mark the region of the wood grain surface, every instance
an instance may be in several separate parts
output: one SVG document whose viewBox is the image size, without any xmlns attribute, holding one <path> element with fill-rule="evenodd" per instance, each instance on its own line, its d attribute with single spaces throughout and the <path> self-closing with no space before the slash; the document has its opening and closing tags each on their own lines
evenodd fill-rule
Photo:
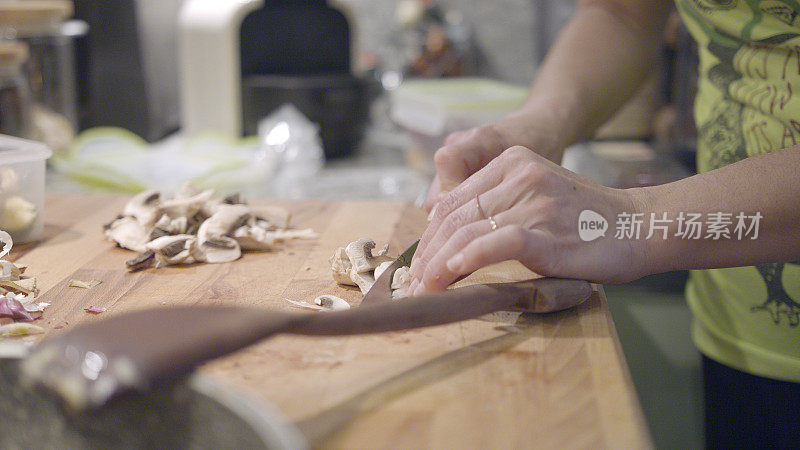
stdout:
<svg viewBox="0 0 800 450">
<path fill-rule="evenodd" d="M 330 448 L 648 448 L 652 446 L 600 286 L 590 300 L 573 310 L 545 315 L 499 316 L 418 330 L 362 336 L 327 338 L 279 336 L 205 365 L 199 370 L 261 402 L 274 405 L 299 426 L 314 446 Z M 335 294 L 356 305 L 361 297 L 358 289 L 339 286 L 332 280 L 327 260 L 334 249 L 360 237 L 371 237 L 380 245 L 388 243 L 394 256 L 417 238 L 425 228 L 425 213 L 406 203 L 385 201 L 299 202 L 263 202 L 282 205 L 292 210 L 292 226 L 314 228 L 321 236 L 315 241 L 295 241 L 276 252 L 248 253 L 233 263 L 171 267 L 128 273 L 123 263 L 136 254 L 116 247 L 102 235 L 102 225 L 115 217 L 127 200 L 122 197 L 48 194 L 45 233 L 41 242 L 14 247 L 11 259 L 29 264 L 29 273 L 38 278 L 41 300 L 53 303 L 38 322 L 50 334 L 86 322 L 145 307 L 203 304 L 235 304 L 282 310 L 292 308 L 284 299 L 309 300 L 321 294 Z M 533 275 L 517 264 L 507 263 L 477 274 L 464 282 L 511 281 Z M 89 290 L 67 286 L 70 279 L 101 280 L 102 284 Z M 91 316 L 82 309 L 91 306 L 106 307 L 106 313 Z"/>
</svg>

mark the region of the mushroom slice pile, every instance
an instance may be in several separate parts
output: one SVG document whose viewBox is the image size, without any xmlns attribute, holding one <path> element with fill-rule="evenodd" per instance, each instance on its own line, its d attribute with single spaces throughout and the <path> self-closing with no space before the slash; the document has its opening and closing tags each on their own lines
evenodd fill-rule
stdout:
<svg viewBox="0 0 800 450">
<path fill-rule="evenodd" d="M 363 295 L 371 288 L 375 281 L 388 266 L 396 259 L 388 255 L 388 243 L 378 253 L 373 255 L 372 251 L 376 246 L 374 240 L 367 238 L 362 238 L 349 244 L 345 247 L 337 248 L 329 259 L 334 280 L 340 284 L 358 286 Z M 410 282 L 410 275 L 407 267 L 400 267 L 393 276 L 392 287 L 392 299 L 407 297 L 407 289 Z"/>
<path fill-rule="evenodd" d="M 126 263 L 129 270 L 197 262 L 218 263 L 230 262 L 239 258 L 243 250 L 276 250 L 282 242 L 294 239 L 312 239 L 318 236 L 312 229 L 289 229 L 290 214 L 288 210 L 275 206 L 248 206 L 237 194 L 223 198 L 213 198 L 213 190 L 199 190 L 190 185 L 185 185 L 169 199 L 155 190 L 145 191 L 133 197 L 125 206 L 122 214 L 105 226 L 105 235 L 120 247 L 136 251 L 141 253 Z"/>
</svg>

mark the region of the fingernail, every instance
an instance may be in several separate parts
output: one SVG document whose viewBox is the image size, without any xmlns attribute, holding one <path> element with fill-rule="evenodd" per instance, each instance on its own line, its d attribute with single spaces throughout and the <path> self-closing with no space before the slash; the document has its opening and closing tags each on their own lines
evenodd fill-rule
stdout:
<svg viewBox="0 0 800 450">
<path fill-rule="evenodd" d="M 464 262 L 464 257 L 462 253 L 458 253 L 449 259 L 446 263 L 447 268 L 453 273 L 460 273 L 460 270 Z"/>
<path fill-rule="evenodd" d="M 408 289 L 408 292 L 414 293 L 416 288 L 419 284 L 419 282 L 416 278 L 411 281 L 411 282 Z"/>
<path fill-rule="evenodd" d="M 425 287 L 424 282 L 420 282 L 419 284 L 414 291 L 414 292 L 413 296 L 417 296 L 422 294 L 425 293 Z"/>
</svg>

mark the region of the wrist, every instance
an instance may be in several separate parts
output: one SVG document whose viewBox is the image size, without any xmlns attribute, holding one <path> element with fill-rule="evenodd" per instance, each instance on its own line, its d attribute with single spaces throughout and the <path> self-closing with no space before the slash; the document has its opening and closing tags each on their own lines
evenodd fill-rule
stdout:
<svg viewBox="0 0 800 450">
<path fill-rule="evenodd" d="M 629 241 L 631 245 L 632 267 L 637 267 L 638 277 L 644 276 L 667 271 L 672 269 L 667 268 L 665 262 L 669 260 L 664 253 L 666 249 L 666 241 L 661 239 L 633 239 Z M 658 199 L 654 194 L 652 189 L 645 187 L 640 188 L 632 188 L 624 190 L 628 196 L 630 211 L 633 214 L 642 214 L 638 217 L 644 218 L 645 222 L 650 218 L 651 214 L 655 214 L 658 208 Z"/>
<path fill-rule="evenodd" d="M 564 149 L 566 145 L 560 131 L 563 127 L 557 118 L 557 114 L 538 106 L 527 105 L 509 114 L 494 124 L 496 131 L 501 135 L 506 137 L 506 147 L 521 145 L 554 162 L 560 164 Z"/>
</svg>

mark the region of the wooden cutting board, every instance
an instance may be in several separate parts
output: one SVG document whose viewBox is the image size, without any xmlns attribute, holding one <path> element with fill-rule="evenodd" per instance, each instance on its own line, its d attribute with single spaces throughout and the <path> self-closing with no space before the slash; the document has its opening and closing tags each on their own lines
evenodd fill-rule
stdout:
<svg viewBox="0 0 800 450">
<path fill-rule="evenodd" d="M 585 305 L 562 313 L 476 320 L 419 330 L 363 336 L 327 338 L 279 336 L 204 366 L 201 371 L 259 401 L 276 406 L 317 445 L 334 448 L 648 448 L 651 443 L 601 288 Z M 50 333 L 138 308 L 201 304 L 234 304 L 285 310 L 291 307 L 284 299 L 309 300 L 321 294 L 335 294 L 355 304 L 360 300 L 360 291 L 333 283 L 327 260 L 334 249 L 360 237 L 371 237 L 380 245 L 388 242 L 393 255 L 408 246 L 425 229 L 425 213 L 406 203 L 389 201 L 299 202 L 267 202 L 288 207 L 293 212 L 292 226 L 314 228 L 321 236 L 315 241 L 296 241 L 275 252 L 248 253 L 234 263 L 169 267 L 128 274 L 123 263 L 136 254 L 116 247 L 102 235 L 102 225 L 115 217 L 127 200 L 122 197 L 51 194 L 47 198 L 45 235 L 39 243 L 13 247 L 12 259 L 28 264 L 29 273 L 38 278 L 41 300 L 53 303 L 38 322 Z M 505 265 L 483 274 L 481 279 L 513 280 L 527 273 L 518 266 Z M 102 284 L 89 290 L 67 286 L 70 279 L 101 280 Z M 83 310 L 90 306 L 106 307 L 106 313 L 91 315 Z"/>
</svg>

